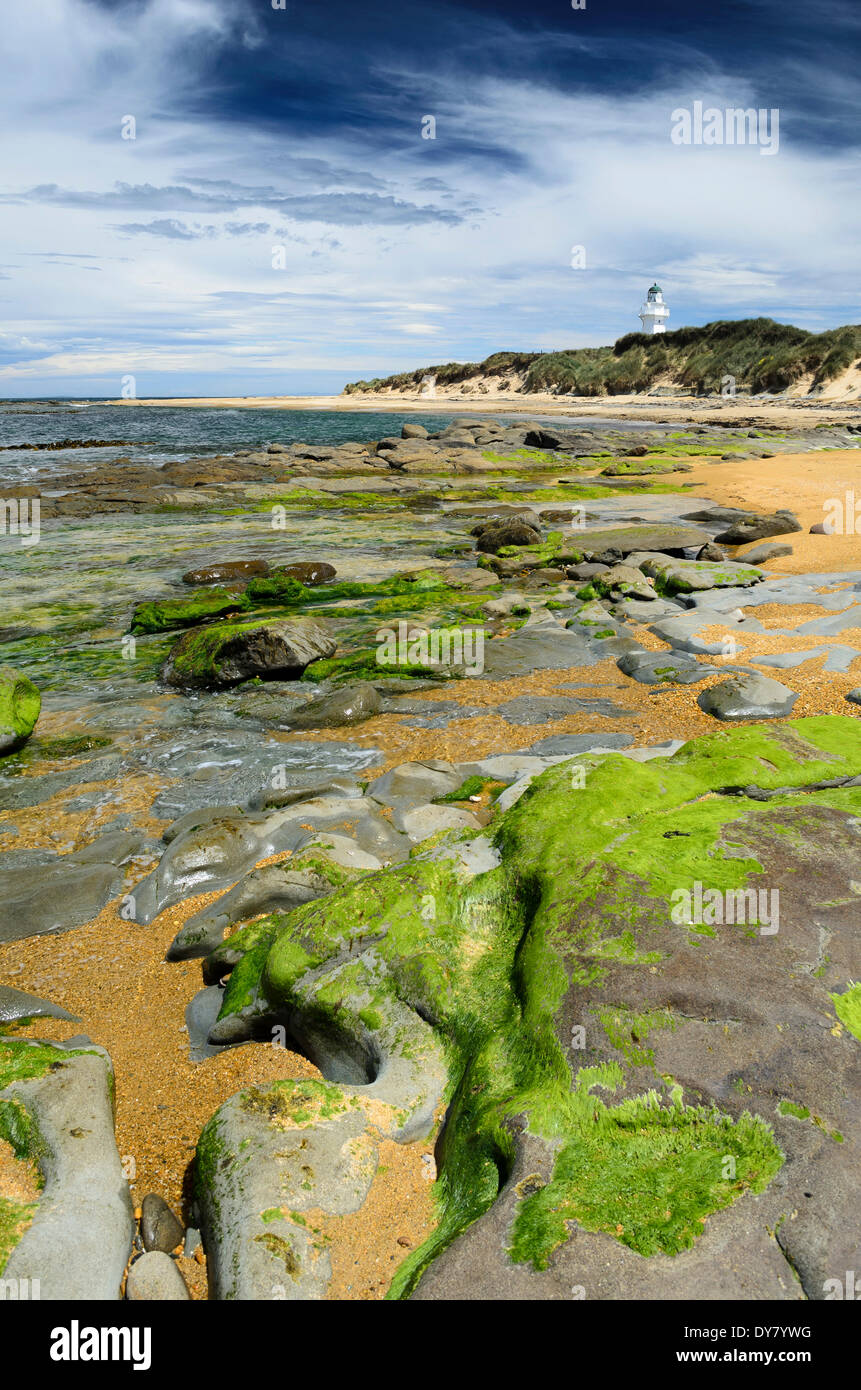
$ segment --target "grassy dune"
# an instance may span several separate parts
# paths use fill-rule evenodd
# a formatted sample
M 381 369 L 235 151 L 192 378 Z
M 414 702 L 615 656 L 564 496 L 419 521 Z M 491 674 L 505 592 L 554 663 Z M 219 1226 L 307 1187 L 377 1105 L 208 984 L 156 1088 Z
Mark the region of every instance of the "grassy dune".
M 682 329 L 660 335 L 627 334 L 611 346 L 536 353 L 496 352 L 480 363 L 448 363 L 346 385 L 346 395 L 391 390 L 418 391 L 425 376 L 435 377 L 437 387 L 451 386 L 475 378 L 495 378 L 524 393 L 553 391 L 588 396 L 625 394 L 647 390 L 662 380 L 699 392 L 719 390 L 723 376 L 732 375 L 738 387 L 752 392 L 785 390 L 802 378 L 813 373 L 813 387 L 823 385 L 861 361 L 861 325 L 846 326 L 817 334 L 765 318 L 718 322 Z

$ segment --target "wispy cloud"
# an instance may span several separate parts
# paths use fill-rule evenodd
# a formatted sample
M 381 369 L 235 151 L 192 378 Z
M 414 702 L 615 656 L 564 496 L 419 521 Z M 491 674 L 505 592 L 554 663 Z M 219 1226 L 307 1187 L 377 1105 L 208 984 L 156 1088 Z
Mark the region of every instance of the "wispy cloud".
M 234 237 L 252 235 L 263 235 L 271 233 L 273 229 L 269 223 L 241 223 L 229 222 L 219 225 L 188 224 L 174 218 L 162 218 L 146 223 L 126 223 L 114 224 L 114 230 L 124 235 L 147 235 L 171 240 L 190 241 L 214 238 L 221 235 Z
M 178 211 L 235 212 L 244 208 L 265 207 L 291 219 L 345 225 L 398 225 L 413 226 L 436 222 L 454 226 L 464 219 L 453 211 L 418 205 L 392 196 L 367 193 L 321 193 L 298 196 L 279 194 L 273 189 L 232 189 L 230 193 L 205 192 L 181 185 L 155 186 L 150 184 L 134 185 L 119 183 L 110 189 L 99 191 L 64 188 L 55 184 L 38 185 L 18 194 L 0 196 L 0 202 L 46 204 L 71 208 L 110 210 L 141 208 Z

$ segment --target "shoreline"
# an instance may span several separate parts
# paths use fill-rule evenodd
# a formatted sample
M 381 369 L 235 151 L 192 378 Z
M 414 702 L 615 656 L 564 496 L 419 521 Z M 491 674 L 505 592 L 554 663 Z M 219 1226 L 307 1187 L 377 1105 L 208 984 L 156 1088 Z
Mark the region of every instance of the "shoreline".
M 508 392 L 476 398 L 472 395 L 441 395 L 434 397 L 365 393 L 356 395 L 145 398 L 107 401 L 105 405 L 179 408 L 311 410 L 356 413 L 446 413 L 450 410 L 465 414 L 573 418 L 631 420 L 642 419 L 651 423 L 702 423 L 718 419 L 729 424 L 753 419 L 779 427 L 813 422 L 825 424 L 844 423 L 849 412 L 861 413 L 861 403 L 858 399 L 824 400 L 815 404 L 801 398 L 765 400 L 747 397 L 730 400 L 712 397 L 656 397 L 637 395 L 565 398 L 546 393 L 532 393 L 526 398 L 514 402 Z

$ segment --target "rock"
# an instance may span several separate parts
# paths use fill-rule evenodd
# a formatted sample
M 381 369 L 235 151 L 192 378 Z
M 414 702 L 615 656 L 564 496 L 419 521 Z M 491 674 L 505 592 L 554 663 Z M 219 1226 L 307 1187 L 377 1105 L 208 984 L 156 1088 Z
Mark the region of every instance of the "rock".
M 449 463 L 436 447 L 427 442 L 419 440 L 399 441 L 393 447 L 380 452 L 384 457 L 390 468 L 408 473 L 413 472 L 421 473 L 439 471 L 449 471 Z
M 145 1251 L 159 1251 L 169 1254 L 183 1241 L 183 1227 L 171 1209 L 161 1196 L 149 1192 L 143 1199 L 141 1206 L 140 1232 Z
M 183 1251 L 183 1256 L 187 1258 L 193 1257 L 197 1249 L 201 1247 L 201 1240 L 200 1233 L 195 1227 L 190 1227 L 186 1229 Z
M 748 587 L 763 580 L 765 576 L 755 567 L 728 561 L 717 563 L 705 561 L 659 561 L 645 560 L 641 566 L 643 573 L 654 577 L 656 590 L 659 595 L 670 595 L 703 591 L 720 588 Z
M 778 557 L 789 555 L 793 553 L 793 548 L 790 544 L 768 542 L 754 547 L 736 558 L 743 563 L 758 566 Z
M 253 812 L 294 805 L 299 802 L 325 797 L 331 795 L 353 797 L 361 797 L 364 789 L 350 777 L 331 777 L 321 774 L 319 778 L 308 780 L 300 780 L 285 789 L 268 786 L 264 787 L 253 795 L 248 804 L 248 810 Z
M 422 763 L 414 762 L 402 764 L 392 769 L 370 783 L 367 793 L 368 797 L 382 805 L 392 807 L 405 802 L 413 805 L 418 802 L 423 803 L 456 790 L 461 783 L 456 770 L 451 764 L 438 762 Z
M 479 830 L 481 825 L 474 815 L 464 809 L 455 806 L 426 804 L 422 806 L 417 806 L 405 811 L 396 809 L 392 818 L 393 824 L 408 836 L 411 842 L 418 843 L 444 830 L 463 830 L 468 829 Z
M 698 553 L 696 559 L 699 561 L 724 562 L 728 558 L 725 551 L 719 546 L 709 541 Z M 756 561 L 751 560 L 750 563 L 756 563 Z
M 293 804 L 264 813 L 230 816 L 191 828 L 168 845 L 157 867 L 135 887 L 130 899 L 129 919 L 146 925 L 163 909 L 190 895 L 236 886 L 236 892 L 242 891 L 238 881 L 262 860 L 279 853 L 297 850 L 315 830 L 340 830 L 350 824 L 359 843 L 366 828 L 373 841 L 378 839 L 375 805 L 362 796 L 328 795 L 302 799 Z
M 531 674 L 536 670 L 566 670 L 575 666 L 592 666 L 604 658 L 594 649 L 601 644 L 581 635 L 555 626 L 551 628 L 523 628 L 509 637 L 500 637 L 484 644 L 484 671 L 479 679 L 500 680 Z M 608 616 L 602 612 L 603 619 Z
M 287 618 L 263 622 L 220 623 L 187 632 L 172 649 L 161 673 L 166 684 L 182 688 L 217 688 L 231 685 L 254 676 L 279 676 L 283 678 L 297 678 L 311 662 L 334 655 L 338 645 L 323 626 L 314 620 L 303 618 Z
M 857 687 L 847 692 L 845 698 L 850 702 L 861 705 L 861 687 Z
M 203 585 L 244 579 L 268 574 L 269 566 L 265 560 L 241 560 L 239 561 L 227 561 L 189 570 L 181 576 L 186 585 Z
M 752 514 L 741 509 L 714 505 L 692 512 L 682 514 L 681 520 L 702 522 L 716 526 L 725 527 L 748 517 Z
M 496 555 L 503 546 L 528 546 L 540 544 L 541 536 L 539 531 L 519 519 L 511 519 L 492 523 L 482 529 L 477 539 L 476 548 L 480 552 Z
M 175 937 L 166 954 L 166 960 L 175 961 L 206 956 L 222 944 L 226 930 L 236 922 L 246 920 L 265 912 L 288 911 L 299 904 L 311 901 L 332 891 L 333 883 L 318 872 L 308 869 L 296 871 L 290 860 L 252 869 L 214 903 L 202 909 L 188 919 Z
M 117 1300 L 126 1263 L 131 1252 L 134 1227 L 131 1199 L 115 1142 L 112 1102 L 113 1071 L 107 1052 L 83 1039 L 71 1039 L 64 1045 L 8 1037 L 0 1050 L 0 1112 L 22 1108 L 28 1119 L 14 1126 L 16 1153 L 39 1163 L 45 1182 L 33 1220 L 11 1253 L 2 1274 L 6 1281 L 38 1280 L 41 1299 L 64 1302 Z M 9 1072 L 21 1079 L 9 1081 Z
M 831 535 L 835 533 L 836 528 L 833 522 L 824 522 L 816 523 L 809 528 L 809 534 Z
M 692 684 L 715 672 L 715 667 L 698 663 L 694 658 L 672 653 L 642 651 L 625 653 L 617 661 L 617 665 L 622 672 L 639 682 L 647 684 Z
M 520 507 L 514 504 L 502 504 L 497 508 L 485 514 L 471 530 L 470 534 L 477 537 L 484 531 L 495 527 L 504 521 L 518 521 L 540 533 L 542 524 L 538 513 L 531 507 L 524 506 Z
M 313 587 L 331 582 L 336 576 L 337 572 L 335 567 L 325 562 L 298 562 L 279 567 L 278 574 L 288 578 L 293 578 L 307 587 Z
M 734 676 L 702 692 L 698 697 L 697 702 L 701 709 L 719 719 L 723 720 L 783 718 L 789 715 L 797 698 L 797 694 L 773 679 L 757 674 L 743 674 Z
M 580 702 L 571 697 L 559 696 L 541 696 L 523 695 L 509 700 L 498 706 L 496 712 L 509 722 L 521 726 L 538 725 L 572 716 L 580 710 Z
M 800 523 L 791 511 L 781 509 L 772 514 L 761 515 L 751 514 L 735 521 L 725 530 L 719 533 L 715 538 L 718 542 L 731 545 L 741 545 L 751 542 L 766 539 L 771 536 L 801 531 Z
M 252 720 L 267 728 L 287 729 L 291 727 L 290 716 L 306 704 L 303 688 L 295 681 L 291 683 L 283 682 L 268 682 L 258 685 L 253 684 L 245 688 L 235 707 L 236 714 L 244 719 Z
M 217 821 L 227 817 L 241 817 L 243 813 L 243 807 L 235 804 L 204 807 L 190 810 L 171 823 L 162 833 L 162 842 L 168 844 L 178 837 L 193 829 L 197 829 L 213 821 Z M 258 807 L 251 809 L 263 809 Z
M 428 439 L 428 430 L 423 426 L 416 423 L 405 423 L 402 428 L 401 435 L 402 439 Z
M 23 868 L 0 871 L 0 943 L 48 933 L 60 933 L 90 921 L 122 887 L 124 875 L 118 867 L 108 864 L 75 864 L 73 855 L 64 855 L 36 868 Z
M 326 833 L 316 835 L 303 842 L 302 853 L 315 859 L 323 858 L 336 866 L 359 873 L 373 872 L 383 867 L 381 859 L 358 848 L 354 841 L 345 835 Z
M 188 1040 L 188 1050 L 189 1060 L 194 1063 L 199 1063 L 219 1054 L 227 1044 L 221 1045 L 211 1044 L 208 1040 L 210 1032 L 216 1023 L 224 997 L 224 990 L 219 984 L 212 984 L 198 990 L 186 1006 L 184 1017 Z
M 478 593 L 498 585 L 499 581 L 497 576 L 483 569 L 476 569 L 464 571 L 453 568 L 441 571 L 441 578 L 450 586 Z
M 578 542 L 590 556 L 603 555 L 608 552 L 612 553 L 615 562 L 636 551 L 652 551 L 682 556 L 686 548 L 695 547 L 700 548 L 710 540 L 708 533 L 699 527 L 660 523 L 620 527 L 611 529 L 586 529 L 578 532 Z
M 559 585 L 566 580 L 566 570 L 549 567 L 542 567 L 530 571 L 525 581 L 530 589 L 542 588 Z
M 633 740 L 631 734 L 601 731 L 600 733 L 555 735 L 543 739 L 530 746 L 529 753 L 547 759 L 571 758 L 593 750 L 599 745 L 602 751 L 611 750 L 621 750 L 629 746 Z
M 425 1136 L 440 1095 L 450 1095 L 444 1133 L 435 1148 L 447 1242 L 435 1242 L 395 1276 L 394 1297 L 570 1301 L 572 1287 L 592 1298 L 800 1300 L 821 1297 L 832 1272 L 856 1268 L 861 1114 L 856 1031 L 857 818 L 861 803 L 861 726 L 855 718 L 827 716 L 716 733 L 642 761 L 609 752 L 550 766 L 499 819 L 490 835 L 431 843 L 397 868 L 365 878 L 290 914 L 267 943 L 245 942 L 240 978 L 227 986 L 220 1025 L 264 1033 L 281 1019 L 328 1079 L 249 1088 L 223 1105 L 201 1135 L 196 1172 L 206 1246 L 217 1297 L 322 1298 L 330 1281 L 326 1251 L 314 1252 L 302 1212 L 361 1212 L 373 1174 L 377 1142 L 363 1112 L 369 1099 L 383 1099 L 387 1137 Z
M 616 595 L 638 597 L 648 601 L 654 600 L 657 596 L 654 584 L 649 583 L 640 569 L 622 563 L 618 563 L 608 569 L 592 577 L 590 581 L 591 590 L 601 595 Z
M 587 581 L 598 575 L 609 573 L 611 566 L 596 562 L 584 562 L 567 568 L 566 574 L 569 579 Z
M 290 728 L 307 729 L 337 727 L 361 723 L 379 713 L 382 707 L 382 700 L 374 685 L 369 682 L 357 682 L 343 687 L 332 693 L 318 697 L 288 714 L 285 722 Z
M 487 602 L 483 606 L 483 610 L 488 617 L 506 617 L 512 614 L 527 614 L 530 610 L 530 605 L 524 594 L 520 592 L 509 592 Z
M 80 1017 L 71 1014 L 61 1007 L 49 1001 L 25 992 L 0 984 L 0 1024 L 18 1021 L 25 1018 L 50 1017 L 76 1021 L 80 1021 Z
M 30 736 L 39 717 L 41 706 L 41 696 L 36 686 L 24 675 L 8 666 L 0 666 L 0 756 L 15 751 L 23 745 Z
M 185 627 L 194 627 L 211 619 L 219 618 L 239 612 L 250 605 L 244 594 L 238 591 L 219 588 L 203 588 L 192 596 L 177 599 L 147 600 L 135 606 L 128 629 L 135 634 L 157 633 Z
M 126 1299 L 130 1301 L 185 1301 L 191 1298 L 181 1272 L 169 1255 L 158 1250 L 153 1250 L 144 1254 L 130 1266 L 126 1284 Z
M 98 836 L 82 848 L 69 855 L 62 856 L 61 864 L 88 864 L 121 866 L 140 856 L 150 854 L 157 850 L 157 842 L 151 839 L 139 830 L 115 830 Z

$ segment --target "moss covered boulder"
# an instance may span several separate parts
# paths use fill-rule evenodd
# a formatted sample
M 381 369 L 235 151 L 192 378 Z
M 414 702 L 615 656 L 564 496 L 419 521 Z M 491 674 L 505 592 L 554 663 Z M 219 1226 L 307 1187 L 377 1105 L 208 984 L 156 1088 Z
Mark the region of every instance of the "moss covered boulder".
M 142 602 L 134 610 L 130 624 L 130 632 L 137 634 L 156 633 L 180 628 L 196 626 L 210 619 L 220 618 L 243 610 L 251 606 L 243 594 L 233 589 L 215 588 L 203 590 L 191 596 L 176 599 L 154 600 Z
M 0 756 L 14 751 L 23 745 L 34 729 L 41 710 L 41 697 L 38 689 L 26 676 L 8 666 L 0 666 Z
M 727 587 L 749 587 L 765 579 L 764 573 L 758 568 L 729 561 L 664 561 L 654 558 L 643 562 L 641 567 L 644 573 L 653 577 L 658 594 L 672 596 L 678 593 L 687 593 Z
M 330 566 L 311 566 L 294 565 L 274 569 L 265 577 L 252 580 L 245 591 L 249 600 L 260 605 L 298 606 L 311 603 L 320 603 L 352 598 L 409 596 L 447 588 L 446 578 L 439 570 L 425 569 L 407 572 L 372 581 L 340 581 L 336 583 L 323 582 L 321 576 Z
M 296 617 L 265 622 L 224 622 L 194 629 L 183 636 L 172 649 L 161 673 L 166 684 L 182 688 L 214 688 L 231 686 L 251 677 L 291 679 L 299 678 L 310 663 L 333 656 L 337 642 L 322 625 L 309 619 Z
M 387 1133 L 405 1143 L 430 1124 L 435 1093 L 447 1100 L 446 1124 L 438 1143 L 438 1228 L 398 1270 L 391 1295 L 438 1299 L 616 1298 L 821 1298 L 833 1272 L 857 1267 L 858 1145 L 861 1141 L 855 987 L 858 971 L 857 825 L 861 806 L 861 729 L 852 718 L 824 717 L 719 732 L 687 744 L 670 758 L 638 763 L 617 755 L 589 755 L 547 770 L 484 835 L 445 835 L 397 868 L 373 874 L 286 915 L 260 920 L 230 937 L 232 972 L 212 1038 L 254 1036 L 281 1025 L 343 1091 L 352 1112 L 387 1078 L 403 1081 Z M 236 1297 L 260 1288 L 264 1211 L 240 1212 L 242 1185 L 264 1173 L 277 1094 L 256 1092 L 256 1139 L 221 1108 L 209 1127 L 198 1163 L 198 1193 L 212 1251 L 222 1250 Z M 288 1232 L 293 1269 L 286 1297 L 319 1297 L 302 1272 L 317 1256 Z M 318 1201 L 298 1184 L 291 1219 Z
M 103 1048 L 0 1037 L 0 1135 L 20 1162 L 30 1166 L 40 1190 L 36 1201 L 17 1203 L 0 1195 L 0 1274 L 23 1298 L 67 1301 L 119 1299 L 122 1279 L 131 1250 L 134 1228 L 132 1202 L 115 1141 L 113 1105 L 114 1079 L 110 1058 Z

